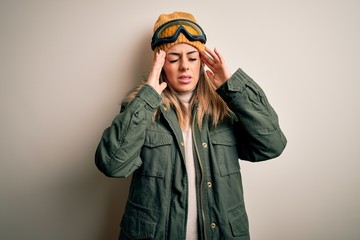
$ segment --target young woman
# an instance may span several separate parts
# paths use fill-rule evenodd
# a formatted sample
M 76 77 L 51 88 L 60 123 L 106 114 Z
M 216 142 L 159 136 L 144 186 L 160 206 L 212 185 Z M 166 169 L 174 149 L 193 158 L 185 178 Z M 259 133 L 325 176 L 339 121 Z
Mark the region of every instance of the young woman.
M 121 223 L 120 239 L 250 239 L 247 215 L 245 209 L 240 169 L 238 159 L 256 162 L 274 158 L 281 154 L 286 144 L 286 139 L 279 127 L 277 116 L 260 87 L 239 68 L 234 74 L 230 73 L 221 54 L 216 50 L 205 47 L 206 35 L 191 14 L 182 12 L 160 15 L 154 27 L 152 46 L 155 54 L 151 71 L 145 84 L 140 85 L 124 100 L 120 112 L 104 132 L 96 152 L 96 166 L 108 177 L 126 177 L 132 174 L 132 181 L 125 211 Z

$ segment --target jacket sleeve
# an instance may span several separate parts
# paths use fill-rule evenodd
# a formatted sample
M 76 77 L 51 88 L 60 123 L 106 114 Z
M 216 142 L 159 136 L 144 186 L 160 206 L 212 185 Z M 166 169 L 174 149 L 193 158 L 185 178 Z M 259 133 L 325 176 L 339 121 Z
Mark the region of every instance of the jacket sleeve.
M 160 104 L 161 97 L 150 85 L 144 85 L 139 91 L 136 96 L 126 107 L 122 106 L 122 109 L 112 122 L 111 126 L 104 131 L 95 154 L 95 163 L 98 169 L 103 172 L 106 176 L 113 177 L 127 177 L 143 164 L 140 156 L 140 152 L 143 145 L 147 126 L 151 123 L 152 116 L 154 112 Z
M 261 88 L 244 72 L 240 68 L 231 76 L 232 77 L 217 89 L 218 94 L 221 96 L 236 116 L 236 121 L 234 126 L 236 137 L 238 140 L 238 150 L 239 158 L 243 160 L 254 161 L 261 161 L 270 159 L 279 156 L 285 148 L 287 141 L 279 126 L 278 116 L 269 103 L 265 94 Z

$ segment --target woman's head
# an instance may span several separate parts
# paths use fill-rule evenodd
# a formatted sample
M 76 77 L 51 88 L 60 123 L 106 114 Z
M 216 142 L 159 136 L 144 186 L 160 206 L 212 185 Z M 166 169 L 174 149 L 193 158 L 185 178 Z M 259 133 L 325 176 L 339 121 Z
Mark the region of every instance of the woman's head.
M 205 50 L 206 35 L 202 29 L 197 23 L 196 20 L 192 14 L 184 12 L 175 12 L 168 14 L 161 14 L 154 25 L 154 33 L 151 44 L 154 51 L 155 52 L 162 50 L 166 52 L 165 64 L 163 68 L 166 81 L 174 91 L 181 93 L 192 91 L 194 90 L 199 80 L 200 70 L 202 67 L 200 56 L 200 52 Z

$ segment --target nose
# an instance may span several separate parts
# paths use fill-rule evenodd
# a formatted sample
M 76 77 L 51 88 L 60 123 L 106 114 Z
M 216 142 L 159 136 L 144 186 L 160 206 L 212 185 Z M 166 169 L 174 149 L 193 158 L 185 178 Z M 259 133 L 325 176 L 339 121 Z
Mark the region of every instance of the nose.
M 186 59 L 181 59 L 179 69 L 181 71 L 185 71 L 189 69 L 188 62 L 187 63 Z

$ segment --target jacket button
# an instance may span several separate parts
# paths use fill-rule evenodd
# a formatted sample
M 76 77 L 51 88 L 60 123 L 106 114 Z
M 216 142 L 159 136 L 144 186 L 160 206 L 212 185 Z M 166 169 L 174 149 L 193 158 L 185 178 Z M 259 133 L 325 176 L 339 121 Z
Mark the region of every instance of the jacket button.
M 209 181 L 208 180 L 207 184 L 210 189 L 212 187 L 212 183 Z
M 184 142 L 182 141 L 181 140 L 180 144 L 183 148 L 184 146 Z
M 165 112 L 169 109 L 167 107 L 163 107 L 163 109 Z
M 202 144 L 203 148 L 207 148 L 207 143 L 203 142 Z
M 216 228 L 216 224 L 215 223 L 211 223 L 211 228 L 214 229 Z

